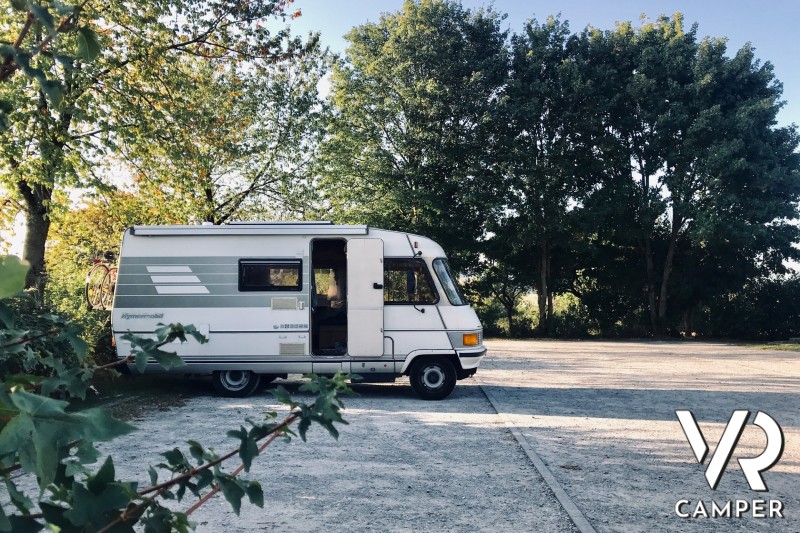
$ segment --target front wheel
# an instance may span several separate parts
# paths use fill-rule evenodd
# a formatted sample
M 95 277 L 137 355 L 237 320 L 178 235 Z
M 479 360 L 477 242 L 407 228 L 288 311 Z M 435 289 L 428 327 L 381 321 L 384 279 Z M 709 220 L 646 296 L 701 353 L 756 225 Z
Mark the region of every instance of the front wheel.
M 446 398 L 453 390 L 456 384 L 457 376 L 456 369 L 450 360 L 441 356 L 427 356 L 415 361 L 412 366 L 409 375 L 410 380 L 413 391 L 423 400 L 440 400 Z
M 242 398 L 250 395 L 258 388 L 260 381 L 260 375 L 251 371 L 235 370 L 225 370 L 223 371 L 215 371 L 212 375 L 212 382 L 215 389 L 222 396 Z

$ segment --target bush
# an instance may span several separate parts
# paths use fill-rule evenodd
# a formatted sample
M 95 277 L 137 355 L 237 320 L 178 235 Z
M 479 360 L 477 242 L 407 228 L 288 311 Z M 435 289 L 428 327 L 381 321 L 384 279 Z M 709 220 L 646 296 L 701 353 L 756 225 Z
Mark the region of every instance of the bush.
M 787 278 L 768 278 L 755 280 L 749 283 L 740 291 L 715 298 L 706 306 L 701 309 L 695 321 L 695 329 L 700 335 L 727 338 L 749 340 L 784 340 L 795 337 L 800 337 L 800 274 Z
M 593 325 L 589 315 L 588 310 L 577 297 L 571 294 L 558 295 L 554 298 L 553 313 L 550 326 L 550 331 L 551 337 L 558 338 L 586 338 L 591 336 L 593 331 L 597 329 Z

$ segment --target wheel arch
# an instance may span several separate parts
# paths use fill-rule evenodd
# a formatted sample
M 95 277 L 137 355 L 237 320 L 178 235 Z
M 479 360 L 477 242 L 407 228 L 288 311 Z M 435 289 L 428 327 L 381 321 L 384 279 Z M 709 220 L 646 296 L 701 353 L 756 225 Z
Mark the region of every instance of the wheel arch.
M 418 361 L 426 357 L 437 356 L 441 356 L 450 360 L 457 372 L 461 372 L 463 370 L 458 355 L 452 350 L 425 350 L 412 352 L 407 356 L 401 369 L 400 373 L 404 375 L 409 375 L 411 367 Z

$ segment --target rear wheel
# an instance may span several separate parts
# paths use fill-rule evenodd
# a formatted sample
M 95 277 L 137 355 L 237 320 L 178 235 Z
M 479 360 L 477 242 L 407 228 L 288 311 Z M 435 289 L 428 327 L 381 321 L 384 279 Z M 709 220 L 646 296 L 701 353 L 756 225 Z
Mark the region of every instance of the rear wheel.
M 424 400 L 440 400 L 446 398 L 454 389 L 457 379 L 456 369 L 450 360 L 441 356 L 427 356 L 415 361 L 412 366 L 409 375 L 412 388 L 417 395 Z
M 102 281 L 100 290 L 101 296 L 100 308 L 104 310 L 109 310 L 112 308 L 117 278 L 117 273 L 118 271 L 116 267 L 108 268 L 108 271 Z
M 254 392 L 258 387 L 260 382 L 260 375 L 251 371 L 237 370 L 226 370 L 222 371 L 217 371 L 212 374 L 212 382 L 216 391 L 223 396 L 240 398 L 248 396 Z
M 85 298 L 89 309 L 99 309 L 101 305 L 102 299 L 101 285 L 109 270 L 107 266 L 101 263 L 99 263 L 94 265 L 88 274 L 86 279 L 85 292 Z

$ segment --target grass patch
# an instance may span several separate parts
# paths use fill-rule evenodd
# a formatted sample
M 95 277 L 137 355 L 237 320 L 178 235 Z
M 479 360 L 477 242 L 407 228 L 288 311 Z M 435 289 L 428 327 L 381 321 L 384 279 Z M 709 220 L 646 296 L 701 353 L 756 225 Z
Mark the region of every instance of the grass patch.
M 771 350 L 792 351 L 800 352 L 800 343 L 781 343 L 757 344 L 752 346 L 759 349 L 767 350 Z

